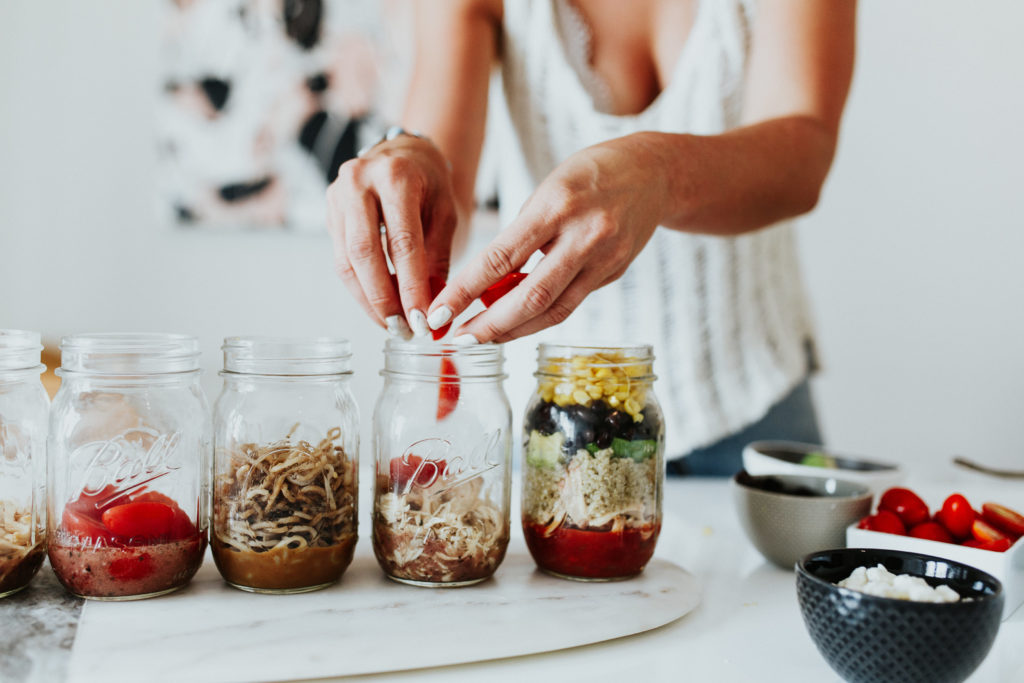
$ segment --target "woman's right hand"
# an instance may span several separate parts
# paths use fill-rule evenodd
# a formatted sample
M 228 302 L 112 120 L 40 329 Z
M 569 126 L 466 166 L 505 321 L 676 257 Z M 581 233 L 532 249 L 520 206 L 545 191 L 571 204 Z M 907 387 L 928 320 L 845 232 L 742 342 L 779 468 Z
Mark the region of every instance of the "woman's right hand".
M 430 332 L 424 314 L 433 297 L 429 283 L 433 277 L 445 281 L 448 272 L 453 237 L 457 223 L 457 213 L 451 175 L 446 161 L 436 146 L 425 138 L 403 134 L 378 144 L 361 156 L 347 161 L 340 167 L 337 179 L 328 187 L 328 228 L 333 240 L 336 272 L 356 299 L 376 322 L 397 336 L 426 335 Z M 394 267 L 394 276 L 390 273 L 387 261 L 389 256 Z

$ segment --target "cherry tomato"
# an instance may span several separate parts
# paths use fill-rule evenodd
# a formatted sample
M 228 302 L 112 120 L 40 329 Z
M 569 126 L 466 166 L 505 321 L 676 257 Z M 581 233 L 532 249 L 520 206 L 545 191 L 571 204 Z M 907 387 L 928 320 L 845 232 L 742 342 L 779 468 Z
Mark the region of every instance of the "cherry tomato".
M 82 514 L 93 517 L 98 520 L 103 511 L 111 507 L 129 502 L 129 497 L 112 484 L 108 484 L 98 491 L 90 493 L 81 492 L 75 500 L 68 503 L 67 506 Z
M 945 527 L 954 538 L 964 539 L 970 536 L 972 525 L 976 516 L 976 512 L 965 497 L 959 493 L 955 493 L 946 498 L 941 508 L 936 515 L 937 520 Z
M 174 512 L 170 506 L 159 502 L 131 502 L 107 509 L 102 516 L 103 523 L 113 534 L 131 539 L 139 539 L 152 540 L 169 538 Z
M 875 514 L 862 518 L 858 524 L 858 528 L 887 533 L 902 535 L 906 535 L 906 528 L 899 516 L 888 510 L 880 510 Z
M 119 543 L 110 530 L 101 523 L 99 519 L 84 513 L 73 505 L 69 504 L 64 509 L 61 522 L 62 530 L 70 536 L 75 538 L 77 543 L 88 545 L 113 546 Z
M 458 403 L 461 391 L 458 373 L 454 361 L 447 357 L 442 357 L 441 361 L 438 403 L 436 417 L 439 422 L 453 412 Z
M 132 496 L 132 502 L 151 502 L 162 503 L 172 508 L 174 515 L 170 527 L 169 536 L 171 540 L 182 540 L 194 537 L 198 534 L 198 530 L 191 520 L 188 514 L 171 498 L 159 492 L 149 491 Z
M 489 287 L 481 294 L 480 299 L 485 306 L 489 307 L 521 283 L 528 275 L 520 272 L 511 272 L 506 275 L 497 282 Z
M 429 276 L 428 281 L 431 297 L 434 298 L 446 287 L 446 280 L 440 277 L 434 276 Z M 435 341 L 442 339 L 447 334 L 451 327 L 450 323 L 436 330 L 432 330 L 432 336 Z
M 983 543 L 986 543 L 1003 539 L 1009 539 L 1006 535 L 985 521 L 981 518 L 976 518 L 972 525 L 971 533 L 974 539 Z
M 954 542 L 953 538 L 943 525 L 933 521 L 925 521 L 910 528 L 908 535 L 912 537 L 942 542 L 950 543 Z
M 445 460 L 426 460 L 414 454 L 393 458 L 389 464 L 391 485 L 398 489 L 404 489 L 409 482 L 414 480 L 415 484 L 421 487 L 431 486 L 444 472 L 447 464 Z
M 982 507 L 982 516 L 985 521 L 1010 536 L 1017 537 L 1024 535 L 1024 516 L 1017 512 L 1005 506 L 994 503 L 985 503 Z
M 140 552 L 136 554 L 116 559 L 111 562 L 108 567 L 108 571 L 113 578 L 120 580 L 132 580 L 144 578 L 153 572 L 155 568 L 155 564 L 151 556 L 146 552 Z
M 1008 538 L 999 539 L 987 542 L 983 542 L 970 538 L 962 542 L 963 546 L 996 552 L 1003 552 L 1010 548 L 1012 544 L 1011 540 Z
M 895 487 L 889 489 L 883 493 L 878 506 L 880 510 L 889 510 L 898 515 L 905 525 L 909 528 L 922 523 L 929 519 L 928 507 L 916 493 L 906 488 Z

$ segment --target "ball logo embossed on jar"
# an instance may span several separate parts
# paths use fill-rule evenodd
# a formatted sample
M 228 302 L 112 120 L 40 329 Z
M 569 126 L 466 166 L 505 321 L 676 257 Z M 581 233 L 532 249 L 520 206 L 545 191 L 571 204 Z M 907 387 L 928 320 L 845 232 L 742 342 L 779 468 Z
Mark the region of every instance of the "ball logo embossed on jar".
M 425 489 L 439 485 L 434 491 L 441 493 L 466 483 L 503 464 L 503 452 L 501 448 L 503 434 L 502 430 L 495 430 L 484 434 L 480 440 L 465 451 L 466 456 L 451 454 L 456 447 L 450 440 L 443 438 L 429 438 L 418 441 L 405 450 L 397 460 L 398 466 L 411 474 L 407 478 L 403 493 L 408 493 L 413 487 Z
M 109 440 L 86 443 L 75 449 L 70 456 L 70 463 L 86 461 L 79 489 L 89 495 L 95 494 L 109 487 L 113 487 L 113 493 L 129 493 L 179 469 L 183 466 L 175 460 L 181 439 L 179 431 L 164 434 L 146 427 L 138 427 L 126 431 Z

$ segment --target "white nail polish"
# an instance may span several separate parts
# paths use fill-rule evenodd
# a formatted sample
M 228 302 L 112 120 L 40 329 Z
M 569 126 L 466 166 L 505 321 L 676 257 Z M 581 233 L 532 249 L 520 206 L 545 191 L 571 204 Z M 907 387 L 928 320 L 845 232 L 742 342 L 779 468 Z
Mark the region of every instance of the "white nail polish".
M 467 346 L 480 344 L 478 340 L 474 335 L 470 334 L 464 334 L 456 337 L 452 340 L 452 344 L 460 346 Z
M 403 316 L 399 315 L 394 315 L 386 318 L 386 322 L 388 334 L 393 337 L 397 337 L 406 340 L 412 338 L 412 331 Z
M 430 328 L 428 327 L 427 320 L 423 312 L 417 309 L 412 309 L 409 314 L 409 324 L 413 332 L 416 337 L 424 337 L 430 335 Z
M 447 305 L 443 305 L 431 313 L 427 319 L 427 323 L 431 329 L 436 330 L 442 327 L 451 321 L 452 317 L 452 311 Z

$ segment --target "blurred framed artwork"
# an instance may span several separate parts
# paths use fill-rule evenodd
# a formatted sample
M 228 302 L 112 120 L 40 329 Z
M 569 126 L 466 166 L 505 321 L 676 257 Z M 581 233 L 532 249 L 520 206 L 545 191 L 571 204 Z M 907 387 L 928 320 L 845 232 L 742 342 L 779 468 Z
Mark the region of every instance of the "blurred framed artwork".
M 239 228 L 322 233 L 325 223 L 324 191 L 342 163 L 379 136 L 398 113 L 411 55 L 401 52 L 412 44 L 409 0 L 166 0 L 162 42 L 162 85 L 158 117 L 158 147 L 161 182 L 161 204 L 178 226 L 196 229 Z

